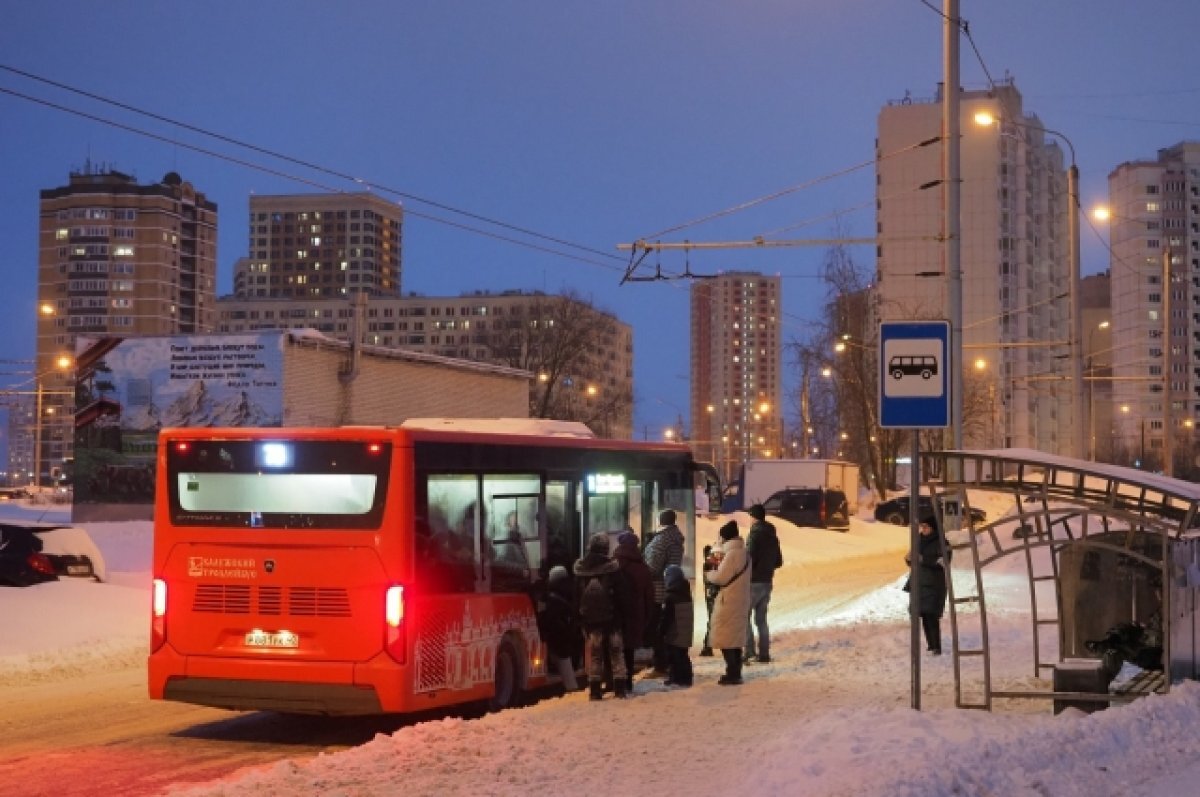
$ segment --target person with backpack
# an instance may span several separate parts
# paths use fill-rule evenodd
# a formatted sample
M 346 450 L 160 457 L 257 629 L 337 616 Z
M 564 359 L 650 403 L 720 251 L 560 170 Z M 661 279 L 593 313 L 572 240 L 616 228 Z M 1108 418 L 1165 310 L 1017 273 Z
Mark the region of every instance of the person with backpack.
M 754 520 L 746 540 L 746 550 L 752 563 L 750 571 L 751 591 L 750 603 L 751 619 L 747 626 L 746 643 L 744 661 L 770 662 L 770 641 L 767 614 L 773 586 L 774 571 L 783 565 L 783 558 L 776 530 L 773 524 L 767 521 L 764 507 L 759 503 L 749 508 L 749 514 Z M 756 656 L 754 630 L 758 632 L 757 654 Z
M 539 633 L 547 647 L 549 662 L 560 676 L 566 692 L 574 692 L 579 688 L 576 678 L 574 661 L 579 651 L 580 636 L 574 600 L 574 587 L 567 569 L 559 564 L 551 568 L 540 595 L 539 608 L 537 619 Z
M 578 595 L 578 609 L 580 622 L 585 635 L 588 655 L 589 700 L 602 700 L 606 658 L 611 663 L 614 691 L 617 698 L 627 698 L 627 674 L 623 648 L 622 628 L 629 601 L 626 583 L 617 561 L 609 556 L 609 540 L 607 534 L 602 532 L 591 535 L 586 555 L 574 564 Z
M 661 617 L 661 635 L 667 647 L 669 659 L 669 676 L 664 685 L 669 686 L 690 687 L 693 683 L 693 670 L 688 651 L 694 640 L 694 611 L 691 588 L 680 565 L 668 565 L 665 571 L 666 592 Z
M 619 535 L 613 555 L 629 587 L 631 599 L 623 627 L 623 646 L 626 668 L 626 691 L 632 694 L 635 651 L 646 644 L 647 637 L 654 638 L 647 624 L 655 614 L 653 579 L 649 568 L 644 562 L 636 534 L 630 530 Z
M 710 644 L 715 648 L 720 648 L 727 670 L 718 680 L 719 685 L 738 685 L 742 683 L 742 655 L 748 623 L 750 600 L 750 577 L 747 572 L 750 562 L 736 522 L 731 520 L 721 527 L 720 534 L 723 556 L 717 568 L 704 574 L 706 583 L 720 587 L 715 599 L 710 631 Z
M 684 550 L 684 536 L 676 524 L 677 515 L 672 509 L 663 509 L 658 516 L 659 527 L 645 549 L 643 556 L 652 574 L 654 586 L 654 615 L 651 619 L 654 675 L 661 677 L 667 675 L 668 659 L 666 647 L 657 631 L 660 621 L 657 608 L 662 606 L 665 596 L 664 570 L 669 564 L 682 565 Z

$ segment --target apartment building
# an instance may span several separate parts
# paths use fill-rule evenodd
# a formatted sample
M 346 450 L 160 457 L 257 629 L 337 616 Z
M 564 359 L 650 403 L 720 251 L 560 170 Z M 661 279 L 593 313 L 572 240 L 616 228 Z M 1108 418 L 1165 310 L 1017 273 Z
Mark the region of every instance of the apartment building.
M 1112 396 L 1115 461 L 1156 470 L 1164 469 L 1167 441 L 1171 442 L 1173 471 L 1180 476 L 1195 465 L 1195 424 L 1200 415 L 1200 270 L 1200 142 L 1185 141 L 1159 151 L 1156 158 L 1122 163 L 1108 175 L 1111 214 L 1109 222 L 1112 330 L 1114 342 Z
M 531 388 L 531 417 L 542 417 L 542 410 L 550 410 L 553 418 L 585 421 L 599 436 L 629 439 L 633 432 L 633 334 L 631 326 L 577 298 L 515 290 L 499 292 L 478 291 L 451 297 L 404 296 L 369 299 L 357 320 L 355 304 L 351 300 L 224 297 L 219 301 L 219 329 L 223 332 L 302 328 L 311 328 L 339 341 L 357 338 L 368 345 L 522 368 L 538 374 Z M 552 351 L 538 349 L 553 341 Z M 555 330 L 572 333 L 559 338 Z
M 690 293 L 691 353 L 690 359 L 692 447 L 699 458 L 715 463 L 727 480 L 747 458 L 778 458 L 784 456 L 783 447 L 781 312 L 781 278 L 760 273 L 735 271 L 694 282 Z
M 67 185 L 41 191 L 39 227 L 37 349 L 29 402 L 34 407 L 29 449 L 17 445 L 13 451 L 29 450 L 32 461 L 10 461 L 10 469 L 29 473 L 40 469 L 42 482 L 71 455 L 73 439 L 74 374 L 71 364 L 78 338 L 212 332 L 215 321 L 217 230 L 217 205 L 178 174 L 170 171 L 157 183 L 139 184 L 134 176 L 90 164 L 71 174 Z
M 290 195 L 251 195 L 247 257 L 237 260 L 233 276 L 234 296 L 242 298 L 316 299 L 344 298 L 359 290 L 373 297 L 401 296 L 402 206 L 373 194 L 363 193 L 321 193 Z
M 962 339 L 964 368 L 970 368 L 971 393 L 988 398 L 964 403 L 964 445 L 968 447 L 1025 447 L 1063 455 L 1085 455 L 1073 450 L 1073 427 L 1086 419 L 1072 417 L 1069 299 L 1072 275 L 1069 251 L 1067 174 L 1062 150 L 1034 114 L 1026 112 L 1015 84 L 1009 80 L 989 90 L 961 90 L 960 203 L 960 264 L 962 275 Z M 878 115 L 877 194 L 876 315 L 883 320 L 949 318 L 947 269 L 943 240 L 944 209 L 941 134 L 943 86 L 929 99 L 908 97 L 888 103 Z M 988 111 L 998 122 L 987 127 L 975 122 L 980 111 Z

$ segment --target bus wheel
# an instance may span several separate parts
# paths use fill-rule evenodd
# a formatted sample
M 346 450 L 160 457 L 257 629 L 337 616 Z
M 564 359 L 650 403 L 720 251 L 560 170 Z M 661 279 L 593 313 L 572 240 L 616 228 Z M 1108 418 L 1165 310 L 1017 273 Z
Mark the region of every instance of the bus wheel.
M 518 705 L 520 700 L 519 669 L 517 653 L 511 642 L 506 640 L 501 643 L 496 655 L 494 681 L 494 694 L 489 704 L 489 708 L 495 712 Z

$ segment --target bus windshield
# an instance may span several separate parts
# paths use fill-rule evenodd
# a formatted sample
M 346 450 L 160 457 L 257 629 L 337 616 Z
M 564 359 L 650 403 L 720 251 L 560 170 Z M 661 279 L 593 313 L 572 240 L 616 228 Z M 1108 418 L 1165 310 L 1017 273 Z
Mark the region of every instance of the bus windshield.
M 391 444 L 376 443 L 316 441 L 191 441 L 174 446 L 168 453 L 168 480 L 172 520 L 183 525 L 227 525 L 257 528 L 375 528 L 379 525 L 391 456 Z

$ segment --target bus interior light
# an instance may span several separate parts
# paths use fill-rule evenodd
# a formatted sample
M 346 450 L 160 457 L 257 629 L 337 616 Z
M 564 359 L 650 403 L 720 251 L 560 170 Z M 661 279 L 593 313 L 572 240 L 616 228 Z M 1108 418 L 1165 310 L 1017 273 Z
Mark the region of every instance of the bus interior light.
M 378 454 L 382 452 L 383 448 L 383 444 L 376 442 L 374 443 L 369 443 L 367 446 L 367 452 L 371 454 Z
M 180 441 L 175 443 L 175 450 L 179 453 L 187 453 L 190 448 L 190 444 L 185 441 Z
M 260 465 L 268 468 L 285 468 L 292 465 L 292 446 L 282 443 L 274 442 L 272 443 L 263 443 L 260 448 Z

